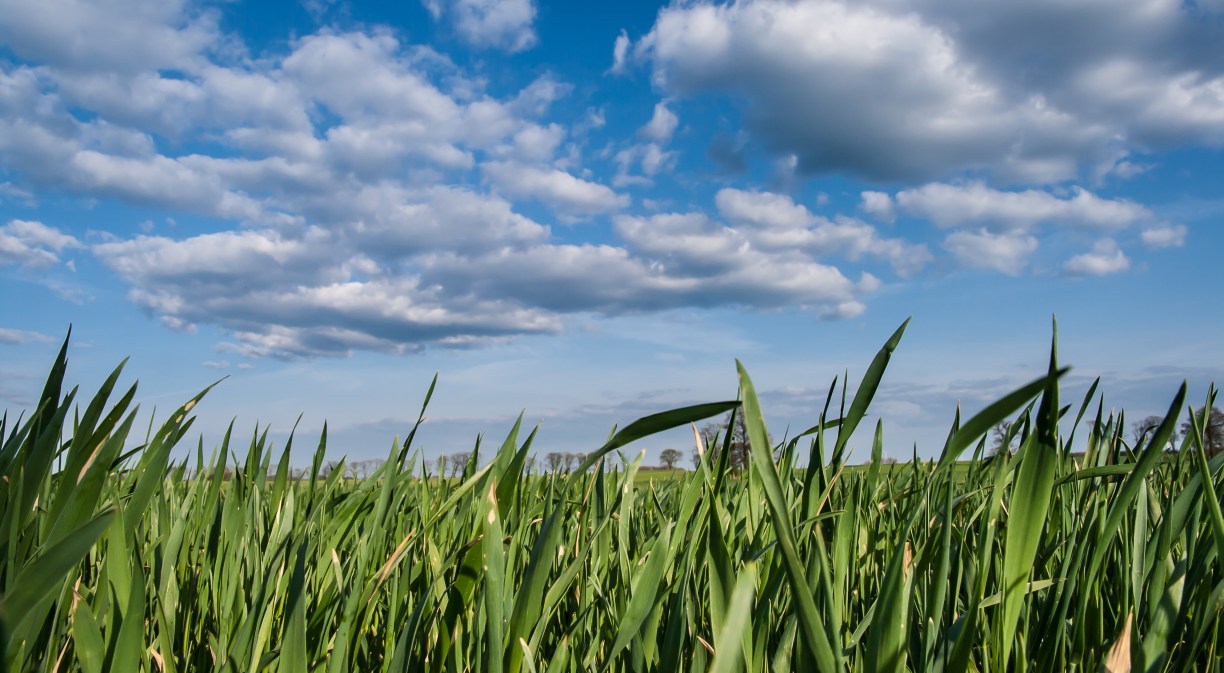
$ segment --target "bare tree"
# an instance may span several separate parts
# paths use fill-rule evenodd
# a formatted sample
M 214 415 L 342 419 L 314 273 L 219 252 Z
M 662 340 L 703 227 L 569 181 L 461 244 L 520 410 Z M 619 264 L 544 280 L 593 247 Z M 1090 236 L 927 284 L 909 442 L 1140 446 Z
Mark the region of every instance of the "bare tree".
M 551 472 L 556 472 L 560 471 L 564 458 L 564 454 L 557 452 L 549 452 L 546 457 L 548 465 L 548 470 Z
M 1150 415 L 1132 424 L 1134 444 L 1137 447 L 1147 435 L 1151 434 L 1160 424 L 1163 420 L 1162 416 Z
M 994 426 L 991 431 L 992 439 L 992 452 L 996 454 L 1004 452 L 1010 453 L 1013 448 L 1012 443 L 1015 438 L 1009 437 L 1012 427 L 1012 421 L 1002 421 Z
M 463 452 L 454 454 L 449 457 L 447 462 L 451 464 L 452 473 L 452 477 L 456 477 L 461 476 L 471 458 L 471 452 Z
M 734 427 L 730 431 L 730 451 L 727 458 L 729 467 L 734 470 L 746 468 L 751 459 L 751 450 L 742 410 L 736 410 Z M 727 440 L 728 425 L 730 421 L 730 413 L 722 423 L 711 422 L 704 425 L 698 430 L 710 463 L 714 464 L 719 460 L 723 447 Z M 694 451 L 693 460 L 695 467 L 700 467 L 700 456 Z M 767 441 L 772 442 L 767 436 Z
M 1203 448 L 1210 456 L 1224 451 L 1224 412 L 1214 405 L 1204 420 L 1202 408 L 1196 411 L 1191 407 L 1191 413 L 1197 425 L 1202 427 Z M 1196 433 L 1190 421 L 1185 421 L 1181 427 L 1182 432 L 1184 436 L 1192 436 Z
M 385 461 L 382 459 L 367 459 L 369 460 L 357 461 L 351 464 L 350 469 L 353 477 L 359 479 L 365 479 L 369 477 L 382 466 Z
M 344 469 L 344 461 L 337 461 L 333 460 L 327 462 L 321 466 L 319 476 L 323 478 L 330 477 L 331 473 L 338 469 Z
M 673 448 L 666 448 L 660 454 L 660 458 L 665 468 L 670 470 L 674 469 L 683 456 L 681 452 Z

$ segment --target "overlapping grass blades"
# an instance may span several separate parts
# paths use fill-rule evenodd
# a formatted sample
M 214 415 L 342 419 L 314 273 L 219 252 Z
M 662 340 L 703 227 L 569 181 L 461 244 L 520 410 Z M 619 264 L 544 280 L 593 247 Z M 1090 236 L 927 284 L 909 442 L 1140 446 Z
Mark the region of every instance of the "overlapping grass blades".
M 1224 457 L 1207 455 L 1200 427 L 1184 436 L 1179 452 L 1164 449 L 1186 411 L 1186 386 L 1177 392 L 1163 422 L 1136 446 L 1126 444 L 1121 414 L 1107 414 L 1094 383 L 1064 437 L 1069 408 L 1060 407 L 1056 347 L 1044 374 L 962 421 L 958 414 L 938 460 L 885 464 L 886 422 L 856 436 L 906 328 L 904 324 L 889 339 L 854 389 L 841 389 L 840 418 L 830 417 L 835 387 L 809 430 L 773 446 L 749 371 L 739 364 L 739 399 L 665 411 L 625 425 L 571 474 L 524 474 L 536 430 L 521 439 L 521 419 L 484 463 L 473 453 L 459 479 L 426 474 L 413 438 L 425 413 L 369 479 L 350 479 L 340 469 L 320 478 L 327 442 L 325 429 L 304 478 L 291 476 L 291 443 L 277 449 L 259 429 L 241 449 L 229 432 L 211 454 L 197 444 L 192 461 L 176 464 L 198 395 L 142 439 L 132 438 L 134 385 L 112 402 L 121 366 L 81 411 L 74 391 L 63 392 L 67 344 L 53 364 L 38 407 L 25 418 L 0 420 L 0 616 L 4 668 L 14 671 L 282 672 L 411 671 L 912 671 L 1095 670 L 1128 662 L 1134 671 L 1205 671 L 1221 665 L 1224 531 L 1220 494 Z M 728 412 L 744 415 L 752 459 L 743 471 L 731 470 L 725 450 L 687 474 L 644 480 L 640 456 L 620 453 L 636 439 Z M 988 451 L 984 434 L 1006 419 L 1021 447 L 1016 454 Z M 871 445 L 868 467 L 844 465 L 858 441 Z

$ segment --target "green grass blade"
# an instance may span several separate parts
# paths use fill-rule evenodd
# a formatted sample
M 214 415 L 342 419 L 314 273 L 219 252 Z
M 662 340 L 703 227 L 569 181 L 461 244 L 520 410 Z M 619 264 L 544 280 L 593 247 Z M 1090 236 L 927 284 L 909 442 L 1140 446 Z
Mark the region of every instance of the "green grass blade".
M 715 635 L 715 656 L 708 673 L 730 673 L 739 669 L 742 664 L 742 646 L 745 640 L 744 636 L 746 632 L 750 632 L 749 618 L 752 613 L 753 600 L 757 579 L 757 574 L 754 563 L 747 563 L 740 573 L 729 601 L 727 619 Z
M 781 550 L 802 627 L 802 639 L 820 671 L 842 671 L 844 666 L 839 648 L 834 648 L 807 581 L 807 574 L 796 547 L 796 543 L 789 516 L 789 508 L 773 462 L 772 452 L 755 389 L 745 368 L 737 361 L 747 431 L 749 436 L 753 465 L 759 474 L 763 485 Z

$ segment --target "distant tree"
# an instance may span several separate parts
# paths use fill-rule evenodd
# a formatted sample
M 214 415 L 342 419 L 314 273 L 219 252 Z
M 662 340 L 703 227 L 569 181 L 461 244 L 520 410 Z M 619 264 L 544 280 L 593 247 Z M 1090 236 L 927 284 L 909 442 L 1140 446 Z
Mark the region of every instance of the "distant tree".
M 546 455 L 546 458 L 549 472 L 556 472 L 560 471 L 564 460 L 564 454 L 557 452 L 551 452 Z
M 1012 421 L 1002 421 L 993 427 L 991 431 L 992 439 L 992 452 L 997 454 L 1005 451 L 1011 453 L 1013 446 L 1012 447 L 1013 438 L 1009 438 L 1012 426 Z
M 366 460 L 353 462 L 351 466 L 351 473 L 354 478 L 361 479 L 365 479 L 369 477 L 382 466 L 385 461 L 382 459 L 370 459 Z
M 736 410 L 734 426 L 730 431 L 730 451 L 728 455 L 728 467 L 734 470 L 744 469 L 751 460 L 751 450 L 742 410 Z M 714 422 L 707 423 L 700 428 L 698 432 L 710 463 L 714 464 L 719 460 L 723 447 L 727 440 L 728 425 L 730 421 L 730 415 L 720 423 Z M 695 467 L 699 469 L 701 460 L 695 449 L 693 459 Z M 767 441 L 773 442 L 767 437 Z
M 343 469 L 344 465 L 344 461 L 336 461 L 332 460 L 325 463 L 321 466 L 319 474 L 321 478 L 326 478 L 330 476 L 332 472 L 338 469 Z
M 1160 424 L 1163 420 L 1162 416 L 1154 415 L 1149 415 L 1143 419 L 1135 422 L 1132 426 L 1134 441 L 1134 445 L 1137 447 L 1147 435 L 1151 434 Z M 1176 438 L 1171 438 L 1171 441 Z
M 1191 407 L 1191 413 L 1197 424 L 1202 426 L 1203 449 L 1210 455 L 1224 451 L 1224 413 L 1217 407 L 1213 406 L 1206 418 L 1203 418 L 1203 409 L 1196 411 Z M 1189 420 L 1180 427 L 1184 436 L 1193 436 L 1195 431 Z
M 458 477 L 462 475 L 468 463 L 471 459 L 471 452 L 462 452 L 451 455 L 447 461 L 451 466 L 452 472 L 452 477 Z
M 573 459 L 573 469 L 577 469 L 587 458 L 588 454 L 583 452 L 576 452 L 571 454 Z
M 665 468 L 670 470 L 674 469 L 683 456 L 681 452 L 673 448 L 668 448 L 661 451 L 660 458 Z

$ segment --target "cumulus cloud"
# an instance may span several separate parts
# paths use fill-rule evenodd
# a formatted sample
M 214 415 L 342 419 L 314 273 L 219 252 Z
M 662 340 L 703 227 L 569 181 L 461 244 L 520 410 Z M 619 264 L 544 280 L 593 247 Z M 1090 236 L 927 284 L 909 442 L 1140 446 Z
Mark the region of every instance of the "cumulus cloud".
M 1130 262 L 1113 239 L 1106 238 L 1095 243 L 1091 251 L 1073 257 L 1064 263 L 1063 268 L 1068 274 L 1084 276 L 1103 276 L 1122 272 L 1130 268 Z
M 517 251 L 500 251 L 472 260 L 443 256 L 429 261 L 428 276 L 441 278 L 447 287 L 507 299 L 514 297 L 556 312 L 598 311 L 607 315 L 693 306 L 706 307 L 734 305 L 762 308 L 790 305 L 818 307 L 852 298 L 856 288 L 835 267 L 819 264 L 799 255 L 773 256 L 734 247 L 733 235 L 718 235 L 712 222 L 688 215 L 663 215 L 650 218 L 617 217 L 617 230 L 627 241 L 628 249 L 604 245 L 556 245 Z
M 1120 168 L 1131 142 L 1117 110 L 1087 123 L 1079 109 L 1030 92 L 966 42 L 979 28 L 947 24 L 937 8 L 898 14 L 891 4 L 743 0 L 735 4 L 677 3 L 661 12 L 653 31 L 635 46 L 623 31 L 613 47 L 612 74 L 648 60 L 663 99 L 635 138 L 613 140 L 588 164 L 586 143 L 599 143 L 606 110 L 593 106 L 574 127 L 554 120 L 573 87 L 547 74 L 517 91 L 492 90 L 479 74 L 387 28 L 319 29 L 252 57 L 239 37 L 220 32 L 217 12 L 178 2 L 95 3 L 76 12 L 74 0 L 0 1 L 0 39 L 20 61 L 0 64 L 0 188 L 7 195 L 53 193 L 203 215 L 207 229 L 147 227 L 141 237 L 94 239 L 89 251 L 128 286 L 130 300 L 174 330 L 221 327 L 226 358 L 340 355 L 360 349 L 400 353 L 428 347 L 466 347 L 563 329 L 569 316 L 591 313 L 619 315 L 688 307 L 802 307 L 827 320 L 861 315 L 884 273 L 911 277 L 933 261 L 927 246 L 887 234 L 855 216 L 817 215 L 782 189 L 805 171 L 824 170 L 902 178 L 968 170 L 981 182 L 938 182 L 894 192 L 862 191 L 861 215 L 885 222 L 909 215 L 948 229 L 943 248 L 964 264 L 1016 274 L 1026 266 L 1044 226 L 1068 224 L 1111 234 L 1138 225 L 1148 246 L 1173 245 L 1185 235 L 1136 204 L 1079 190 L 1064 193 L 996 189 L 993 178 L 1062 179 L 1096 160 Z M 729 171 L 746 171 L 751 150 L 772 151 L 775 190 L 723 188 L 710 203 L 680 204 L 663 192 L 640 199 L 645 216 L 621 188 L 666 183 L 682 157 L 675 143 L 677 97 L 728 92 L 743 108 L 747 129 L 733 128 L 708 152 Z M 480 46 L 519 52 L 535 43 L 533 0 L 425 0 L 426 7 L 462 39 Z M 15 220 L 0 228 L 0 263 L 40 270 L 59 263 L 83 242 L 43 224 Z M 554 232 L 554 224 L 607 215 L 613 223 L 598 243 L 574 243 L 572 230 Z M 1208 67 L 1201 82 L 1179 82 L 1182 95 L 1200 95 L 1200 132 L 1214 124 L 1206 86 L 1216 77 Z
M 725 188 L 717 193 L 716 202 L 721 213 L 751 240 L 754 245 L 767 249 L 799 248 L 821 257 L 840 255 L 854 261 L 867 255 L 887 261 L 899 275 L 908 276 L 919 270 L 931 260 L 931 255 L 925 246 L 879 236 L 875 228 L 862 221 L 842 216 L 832 220 L 814 215 L 804 206 L 796 203 L 788 196 L 773 193 Z
M 928 219 L 938 226 L 946 228 L 970 225 L 985 227 L 993 231 L 1025 231 L 1042 224 L 1063 224 L 1108 230 L 1122 229 L 1136 223 L 1156 220 L 1154 214 L 1141 205 L 1125 199 L 1103 199 L 1081 188 L 1075 188 L 1071 197 L 1062 198 L 1044 190 L 1005 191 L 992 188 L 978 182 L 962 185 L 936 183 L 898 192 L 895 196 L 897 206 L 911 214 Z
M 890 222 L 895 219 L 894 207 L 891 196 L 887 193 L 875 191 L 865 191 L 860 194 L 861 200 L 860 208 L 865 212 L 881 221 Z
M 498 188 L 508 194 L 537 199 L 566 216 L 577 217 L 595 215 L 617 210 L 629 206 L 629 197 L 618 194 L 604 185 L 580 179 L 560 170 L 539 168 L 514 162 L 488 162 L 482 165 L 482 170 Z
M 656 143 L 663 144 L 669 142 L 679 123 L 678 117 L 668 109 L 666 102 L 662 101 L 655 105 L 651 119 L 639 132 L 640 136 Z
M 200 323 L 220 324 L 236 337 L 233 352 L 249 356 L 304 357 L 322 354 L 342 354 L 353 348 L 400 352 L 425 345 L 558 329 L 557 319 L 542 312 L 477 297 L 452 296 L 436 284 L 423 281 L 416 273 L 399 274 L 350 249 L 344 239 L 317 229 L 295 240 L 267 230 L 202 235 L 182 240 L 146 236 L 95 245 L 95 254 L 133 286 L 130 296 L 135 303 L 164 316 L 182 330 Z
M 424 4 L 436 20 L 446 18 L 452 23 L 457 33 L 465 42 L 476 47 L 501 49 L 510 52 L 519 52 L 533 47 L 538 41 L 532 25 L 537 11 L 534 0 L 425 0 Z
M 153 70 L 192 70 L 201 63 L 200 54 L 219 39 L 214 15 L 194 10 L 183 0 L 105 0 L 85 2 L 78 0 L 7 0 L 0 12 L 0 41 L 20 57 L 71 70 L 125 72 Z
M 244 153 L 220 158 L 206 153 L 171 156 L 160 153 L 151 132 L 161 129 L 161 121 L 94 104 L 86 96 L 71 100 L 97 112 L 98 117 L 84 122 L 71 114 L 61 86 L 65 73 L 51 69 L 18 66 L 0 72 L 0 165 L 41 187 L 66 188 L 80 195 L 119 198 L 133 203 L 180 209 L 227 219 L 267 224 L 298 225 L 301 218 L 286 213 L 312 197 L 359 193 L 368 184 L 396 184 L 411 165 L 414 173 L 433 182 L 441 170 L 471 168 L 478 152 L 523 159 L 546 161 L 564 136 L 564 127 L 538 124 L 533 119 L 567 91 L 566 86 L 544 76 L 508 100 L 496 100 L 476 90 L 445 92 L 433 80 L 421 56 L 386 32 L 336 34 L 326 30 L 300 39 L 282 60 L 265 63 L 264 73 L 210 65 L 185 78 L 170 78 L 153 71 L 130 76 L 192 91 L 182 115 L 172 104 L 170 116 L 191 121 L 194 116 L 209 116 L 210 123 L 195 130 L 211 141 L 213 124 L 222 126 L 224 138 Z M 316 105 L 334 116 L 333 123 L 316 128 L 309 115 Z M 152 97 L 147 107 L 161 109 L 164 98 Z M 260 112 L 280 109 L 279 116 Z
M 1038 246 L 1038 235 L 1068 229 L 1088 231 L 1117 232 L 1142 226 L 1140 237 L 1148 247 L 1180 246 L 1186 234 L 1186 226 L 1164 223 L 1149 209 L 1130 200 L 1103 198 L 1079 187 L 1073 187 L 1069 193 L 1056 193 L 1042 189 L 1013 191 L 997 189 L 977 181 L 963 184 L 933 183 L 891 194 L 866 190 L 861 195 L 860 209 L 886 222 L 900 213 L 927 220 L 939 228 L 953 230 L 945 237 L 944 246 L 962 266 L 996 270 L 1013 276 L 1021 272 Z M 1063 269 L 1070 273 L 1097 275 L 1125 270 L 1129 263 L 1112 237 L 1098 245 L 1105 246 L 1066 262 Z
M 617 172 L 613 179 L 613 185 L 617 187 L 636 185 L 649 185 L 653 183 L 653 177 L 675 161 L 676 155 L 674 151 L 665 150 L 658 144 L 652 142 L 632 145 L 617 152 L 614 158 L 617 168 Z
M 994 233 L 984 229 L 973 231 L 959 231 L 951 233 L 945 238 L 944 247 L 965 267 L 994 270 L 1009 275 L 1018 275 L 1027 264 L 1028 257 L 1038 249 L 1038 240 L 1032 236 L 1014 232 Z
M 11 264 L 29 268 L 45 268 L 59 263 L 61 254 L 65 249 L 82 247 L 80 242 L 74 237 L 40 222 L 13 219 L 0 228 L 0 265 Z
M 1055 3 L 1027 3 L 1003 7 L 965 1 L 920 3 L 756 0 L 722 4 L 702 0 L 674 4 L 661 11 L 651 32 L 637 43 L 635 51 L 652 64 L 655 83 L 670 95 L 726 94 L 740 103 L 750 130 L 775 154 L 795 153 L 803 172 L 847 172 L 879 180 L 932 180 L 971 171 L 1014 182 L 1056 182 L 1085 175 L 1101 176 L 1129 153 L 1190 142 L 1224 143 L 1224 60 L 1205 56 L 1224 38 L 1224 23 L 1200 20 L 1191 8 L 1172 2 L 1072 6 Z
M 1144 244 L 1152 248 L 1178 247 L 1183 246 L 1187 232 L 1186 225 L 1167 225 L 1149 228 L 1142 231 L 1141 237 Z

